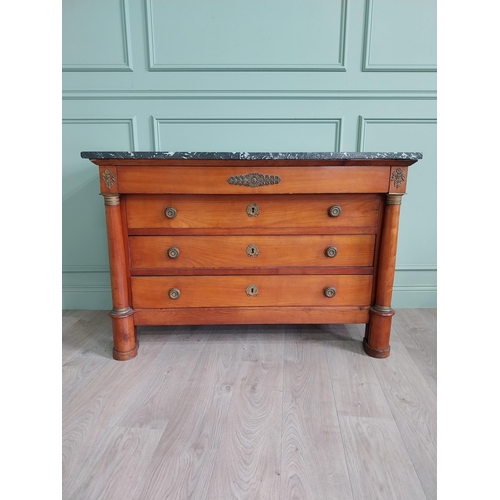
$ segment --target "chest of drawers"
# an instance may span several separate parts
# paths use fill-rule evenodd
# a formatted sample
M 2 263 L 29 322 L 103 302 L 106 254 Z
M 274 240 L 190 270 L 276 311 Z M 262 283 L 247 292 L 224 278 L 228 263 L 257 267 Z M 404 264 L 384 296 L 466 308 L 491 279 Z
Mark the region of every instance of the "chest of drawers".
M 100 190 L 105 202 L 113 308 L 111 312 L 115 360 L 128 360 L 138 353 L 137 325 L 316 323 L 365 323 L 364 351 L 372 357 L 388 357 L 392 315 L 391 303 L 401 199 L 405 192 L 409 166 L 422 157 L 421 153 L 180 153 L 82 152 L 81 156 L 99 165 Z

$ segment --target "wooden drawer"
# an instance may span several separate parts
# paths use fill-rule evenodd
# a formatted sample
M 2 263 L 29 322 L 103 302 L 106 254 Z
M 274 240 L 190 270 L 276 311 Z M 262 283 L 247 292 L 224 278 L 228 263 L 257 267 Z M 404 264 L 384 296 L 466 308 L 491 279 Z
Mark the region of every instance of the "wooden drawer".
M 139 269 L 224 268 L 241 268 L 286 266 L 373 266 L 375 235 L 310 235 L 290 236 L 286 235 L 274 236 L 193 236 L 130 236 L 131 269 Z
M 118 184 L 120 193 L 146 193 L 153 194 L 163 193 L 206 194 L 240 194 L 245 195 L 252 190 L 253 194 L 330 193 L 382 193 L 387 192 L 390 174 L 390 168 L 386 162 L 375 167 L 358 165 L 354 168 L 350 166 L 314 166 L 310 165 L 294 166 L 281 166 L 275 161 L 261 163 L 244 161 L 236 162 L 196 161 L 196 166 L 187 161 L 181 161 L 174 167 L 170 161 L 142 162 L 138 160 L 131 160 L 120 166 L 118 170 Z
M 251 306 L 369 306 L 372 288 L 372 275 L 296 275 L 242 276 L 143 276 L 131 278 L 133 308 L 173 308 Z M 336 294 L 332 297 L 327 297 L 324 292 L 327 287 L 333 287 Z M 180 295 L 176 300 L 169 297 L 170 290 L 180 290 Z
M 352 233 L 354 228 L 362 228 L 371 233 L 377 226 L 380 199 L 378 195 L 368 194 L 366 195 L 277 195 L 231 196 L 205 195 L 128 195 L 126 201 L 128 226 L 131 234 L 148 234 L 144 229 L 164 230 L 164 234 L 189 234 L 190 230 L 212 230 L 211 234 L 252 234 L 257 229 L 262 233 L 272 234 L 301 232 L 312 234 L 325 234 L 336 229 Z M 169 218 L 164 214 L 167 208 L 175 209 L 174 218 Z M 329 216 L 329 210 L 333 207 L 337 207 L 338 216 Z M 162 234 L 157 231 L 152 234 Z

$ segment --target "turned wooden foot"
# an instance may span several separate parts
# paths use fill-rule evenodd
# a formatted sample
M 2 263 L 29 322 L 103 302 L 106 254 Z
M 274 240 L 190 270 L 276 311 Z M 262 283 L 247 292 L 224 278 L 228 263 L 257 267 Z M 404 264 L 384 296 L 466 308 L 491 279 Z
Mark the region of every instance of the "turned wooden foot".
M 387 358 L 390 354 L 390 338 L 392 319 L 394 312 L 391 308 L 374 306 L 370 310 L 370 321 L 367 327 L 365 337 L 363 341 L 363 345 L 365 353 L 372 357 L 379 358 Z
M 133 320 L 133 310 L 129 308 L 122 310 L 117 310 L 113 309 L 109 314 L 112 319 L 113 337 L 114 344 L 113 351 L 113 357 L 115 360 L 124 361 L 129 360 L 137 356 L 138 350 L 138 346 L 136 330 Z

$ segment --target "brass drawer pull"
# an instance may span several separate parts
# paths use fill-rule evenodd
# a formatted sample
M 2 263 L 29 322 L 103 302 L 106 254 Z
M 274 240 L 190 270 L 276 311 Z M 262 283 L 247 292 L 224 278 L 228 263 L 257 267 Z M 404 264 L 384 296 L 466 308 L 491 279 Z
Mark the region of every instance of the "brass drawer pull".
M 175 208 L 171 207 L 167 207 L 164 212 L 165 216 L 170 219 L 171 219 L 175 218 L 177 214 L 177 210 Z
M 326 287 L 324 290 L 324 294 L 327 298 L 331 298 L 335 296 L 336 295 L 336 291 L 334 287 Z
M 175 300 L 179 298 L 181 294 L 180 290 L 177 288 L 173 288 L 169 290 L 169 297 L 173 300 Z
M 180 254 L 180 250 L 176 247 L 170 247 L 167 253 L 169 258 L 174 259 L 178 258 Z
M 259 254 L 259 250 L 258 246 L 254 244 L 251 244 L 247 246 L 246 252 L 249 257 L 257 257 Z
M 247 286 L 246 291 L 247 295 L 250 296 L 256 296 L 258 293 L 258 289 L 257 285 L 253 284 L 251 284 Z
M 337 255 L 338 251 L 336 247 L 332 246 L 329 246 L 325 251 L 325 255 L 330 258 L 334 258 Z
M 256 204 L 258 203 L 251 203 L 247 206 L 246 211 L 248 216 L 251 217 L 255 217 L 259 215 L 260 214 L 260 210 L 258 205 Z
M 340 206 L 336 205 L 334 205 L 330 207 L 328 212 L 330 217 L 336 217 L 340 216 L 342 211 Z

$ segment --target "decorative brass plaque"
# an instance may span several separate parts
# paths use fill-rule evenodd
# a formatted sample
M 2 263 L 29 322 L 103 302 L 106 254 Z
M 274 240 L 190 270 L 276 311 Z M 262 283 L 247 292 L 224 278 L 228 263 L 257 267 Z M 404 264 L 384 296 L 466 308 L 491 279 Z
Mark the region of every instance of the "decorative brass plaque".
M 258 205 L 255 203 L 251 203 L 247 206 L 246 211 L 249 217 L 255 217 L 259 215 L 260 214 L 260 210 Z
M 403 183 L 405 181 L 406 177 L 404 173 L 401 168 L 398 168 L 392 173 L 391 178 L 392 182 L 393 180 L 394 186 L 395 188 L 399 188 Z
M 247 246 L 246 252 L 249 257 L 257 257 L 259 254 L 259 250 L 258 246 L 254 244 L 251 244 Z
M 105 169 L 101 176 L 102 181 L 108 189 L 111 189 L 115 181 L 115 177 L 113 173 L 109 170 Z
M 324 289 L 324 294 L 327 298 L 331 298 L 335 296 L 336 295 L 336 291 L 334 287 L 328 287 Z
M 258 293 L 258 289 L 257 285 L 253 284 L 251 284 L 247 286 L 246 291 L 247 295 L 250 296 L 256 296 Z
M 280 176 L 273 175 L 265 175 L 257 173 L 252 173 L 244 175 L 232 176 L 228 178 L 228 183 L 234 185 L 245 186 L 255 188 L 255 187 L 278 184 L 281 180 Z

